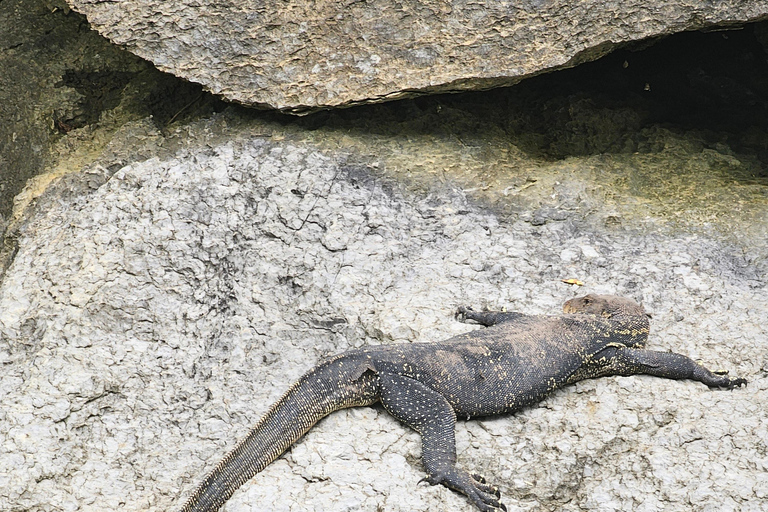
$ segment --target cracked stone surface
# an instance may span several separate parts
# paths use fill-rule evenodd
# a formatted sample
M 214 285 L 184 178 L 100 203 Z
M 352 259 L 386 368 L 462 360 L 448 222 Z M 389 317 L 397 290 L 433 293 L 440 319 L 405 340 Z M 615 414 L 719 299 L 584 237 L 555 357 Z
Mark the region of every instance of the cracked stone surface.
M 215 2 L 194 0 L 169 3 L 145 0 L 108 1 L 102 0 L 68 0 L 68 5 L 87 16 L 91 26 L 113 42 L 154 63 L 159 69 L 205 86 L 209 90 L 237 103 L 295 111 L 392 99 L 422 93 L 475 90 L 513 84 L 529 76 L 599 58 L 617 47 L 639 40 L 719 25 L 731 26 L 767 17 L 768 4 L 765 0 L 704 2 L 693 0 L 570 1 L 506 0 L 488 2 L 417 0 L 360 2 L 250 1 Z
M 521 204 L 517 215 L 490 208 L 452 181 L 434 181 L 427 187 L 406 185 L 389 174 L 393 160 L 329 150 L 313 140 L 313 135 L 266 129 L 222 115 L 182 128 L 184 144 L 114 169 L 107 156 L 61 179 L 38 200 L 36 210 L 19 230 L 19 250 L 0 287 L 0 508 L 9 511 L 171 511 L 288 386 L 322 357 L 364 344 L 438 340 L 474 328 L 452 320 L 458 304 L 547 314 L 558 311 L 565 299 L 588 292 L 615 293 L 635 298 L 653 313 L 650 348 L 680 352 L 750 380 L 748 388 L 714 392 L 700 384 L 642 377 L 609 378 L 579 383 L 514 416 L 458 422 L 458 461 L 499 485 L 510 511 L 645 510 L 764 510 L 768 492 L 768 378 L 768 342 L 764 326 L 768 311 L 765 252 L 705 230 L 661 230 L 653 224 L 610 223 L 617 206 L 595 202 L 587 186 L 568 200 Z M 418 436 L 375 407 L 338 412 L 323 420 L 285 455 L 241 488 L 223 509 L 227 511 L 383 511 L 474 510 L 469 501 L 444 488 L 417 484 L 423 476 Z M 134 123 L 116 135 L 115 148 L 128 141 L 161 144 L 149 124 Z M 561 282 L 571 276 L 583 280 L 584 288 Z

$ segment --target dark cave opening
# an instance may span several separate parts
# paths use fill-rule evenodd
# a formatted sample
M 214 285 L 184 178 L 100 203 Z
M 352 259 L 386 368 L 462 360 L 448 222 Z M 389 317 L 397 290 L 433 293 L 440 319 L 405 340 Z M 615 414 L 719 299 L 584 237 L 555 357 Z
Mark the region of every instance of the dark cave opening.
M 547 159 L 558 159 L 589 154 L 642 152 L 652 150 L 642 130 L 655 126 L 679 133 L 694 133 L 706 146 L 723 147 L 759 164 L 761 177 L 768 176 L 768 24 L 762 22 L 726 30 L 686 32 L 629 45 L 595 61 L 530 78 L 512 86 L 485 91 L 432 95 L 382 104 L 320 112 L 298 119 L 286 117 L 283 122 L 297 123 L 306 128 L 358 129 L 381 135 L 407 132 L 458 135 L 467 140 L 475 136 L 480 140 L 490 127 L 504 129 L 514 143 L 529 154 Z

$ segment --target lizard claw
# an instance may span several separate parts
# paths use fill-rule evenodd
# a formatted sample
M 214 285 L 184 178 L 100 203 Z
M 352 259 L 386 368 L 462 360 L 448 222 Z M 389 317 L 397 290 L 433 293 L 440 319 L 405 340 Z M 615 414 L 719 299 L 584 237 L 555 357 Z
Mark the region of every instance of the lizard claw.
M 711 388 L 716 388 L 728 390 L 747 385 L 748 383 L 747 379 L 741 378 L 731 379 L 723 375 L 718 375 L 718 378 L 713 379 L 705 383 Z
M 747 380 L 742 378 L 736 378 L 732 379 L 727 376 L 727 372 L 713 372 L 695 363 L 694 362 L 695 367 L 690 378 L 697 380 L 705 384 L 711 388 L 727 389 L 730 390 L 747 384 Z
M 499 510 L 506 512 L 507 509 L 505 505 L 499 501 L 500 493 L 498 487 L 487 484 L 485 479 L 481 476 L 477 474 L 470 474 L 454 467 L 442 475 L 430 477 L 426 480 L 433 484 L 439 483 L 465 495 L 483 512 L 493 512 Z
M 747 386 L 748 382 L 746 379 L 742 378 L 738 378 L 736 379 L 730 380 L 728 385 L 728 389 L 733 389 L 737 387 L 746 386 Z
M 499 489 L 495 486 L 487 484 L 486 479 L 482 476 L 476 473 L 472 473 L 471 477 L 476 483 L 476 487 L 481 490 L 487 493 L 492 494 L 498 499 L 500 498 L 501 494 Z

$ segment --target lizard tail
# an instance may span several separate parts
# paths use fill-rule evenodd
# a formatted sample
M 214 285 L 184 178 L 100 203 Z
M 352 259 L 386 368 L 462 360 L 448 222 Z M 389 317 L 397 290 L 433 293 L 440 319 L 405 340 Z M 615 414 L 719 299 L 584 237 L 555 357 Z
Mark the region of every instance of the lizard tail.
M 379 397 L 378 377 L 365 361 L 358 357 L 342 354 L 316 367 L 302 377 L 267 412 L 236 447 L 226 455 L 197 488 L 179 512 L 213 512 L 219 509 L 238 488 L 277 458 L 321 419 L 334 411 L 349 407 L 369 405 L 377 401 Z

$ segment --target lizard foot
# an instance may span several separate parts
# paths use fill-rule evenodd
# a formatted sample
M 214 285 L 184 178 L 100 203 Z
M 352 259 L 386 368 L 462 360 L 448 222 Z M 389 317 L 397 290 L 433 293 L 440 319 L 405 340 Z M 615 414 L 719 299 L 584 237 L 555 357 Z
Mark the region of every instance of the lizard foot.
M 718 388 L 730 390 L 739 387 L 747 385 L 748 381 L 743 378 L 738 378 L 732 379 L 723 373 L 714 373 L 714 372 L 709 375 L 704 375 L 701 381 L 711 388 Z
M 500 493 L 498 487 L 487 484 L 485 479 L 481 476 L 476 474 L 471 475 L 467 472 L 454 467 L 439 475 L 431 475 L 425 480 L 433 485 L 441 484 L 465 495 L 483 512 L 495 512 L 499 510 L 507 512 L 506 506 L 499 501 Z
M 475 312 L 471 307 L 460 306 L 455 313 L 455 317 L 458 321 L 463 322 L 470 320 L 472 316 Z
M 729 381 L 727 385 L 718 387 L 725 387 L 728 389 L 733 389 L 742 385 L 746 386 L 749 382 L 745 379 L 741 378 L 734 379 L 726 379 Z M 725 376 L 729 374 L 728 370 L 715 370 L 711 372 L 718 376 Z
M 741 378 L 737 378 L 735 379 L 729 379 L 729 383 L 727 387 L 729 389 L 733 389 L 737 387 L 741 387 L 742 385 L 746 386 L 748 383 L 747 379 Z

